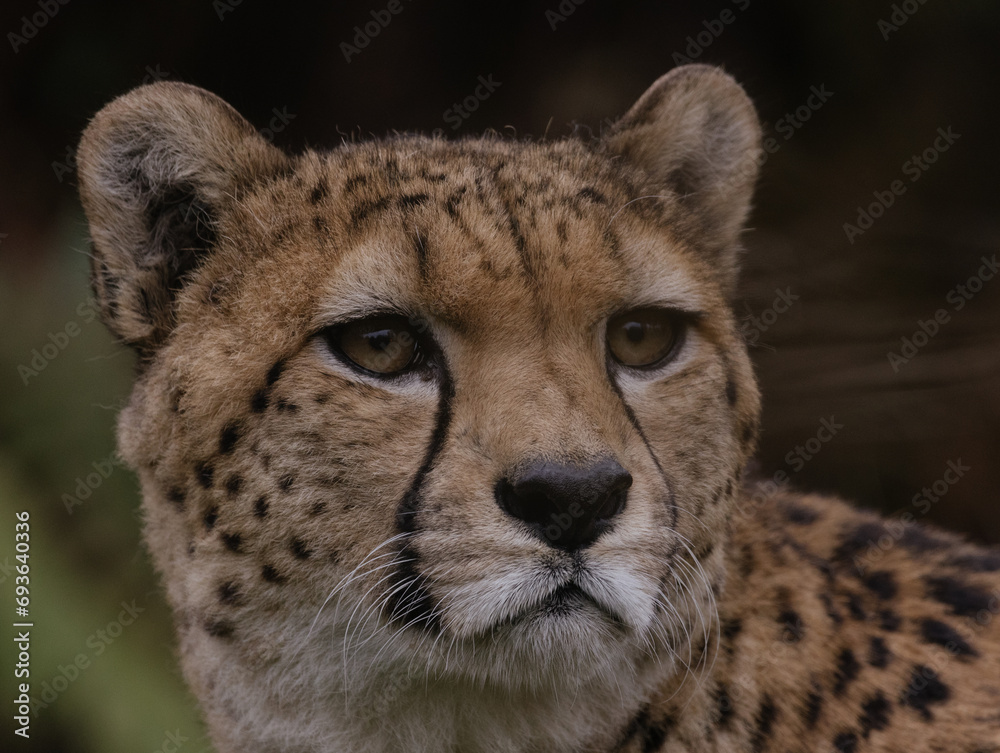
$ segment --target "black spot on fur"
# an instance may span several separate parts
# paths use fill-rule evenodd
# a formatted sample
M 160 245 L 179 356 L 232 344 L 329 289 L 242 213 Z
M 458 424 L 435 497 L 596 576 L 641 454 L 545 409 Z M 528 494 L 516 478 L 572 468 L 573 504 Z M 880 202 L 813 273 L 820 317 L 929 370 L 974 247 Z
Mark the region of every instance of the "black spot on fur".
M 802 619 L 798 613 L 790 608 L 786 608 L 778 616 L 778 623 L 782 626 L 781 631 L 782 640 L 788 643 L 797 643 L 803 638 L 805 629 Z
M 732 642 L 741 631 L 743 626 L 741 620 L 737 618 L 723 620 L 721 624 L 721 632 L 723 640 L 727 642 Z
M 175 505 L 178 509 L 183 510 L 185 506 L 185 494 L 179 487 L 173 487 L 168 490 L 167 497 L 169 501 Z
M 403 195 L 397 198 L 397 206 L 404 210 L 409 210 L 421 206 L 429 200 L 428 194 L 424 193 L 416 193 Z
M 234 632 L 233 624 L 223 621 L 210 620 L 205 623 L 205 630 L 210 636 L 223 639 L 230 638 Z
M 724 684 L 720 684 L 717 688 L 715 694 L 716 716 L 716 722 L 720 727 L 725 728 L 730 722 L 735 710 L 730 696 L 728 690 L 728 686 Z
M 786 502 L 782 507 L 785 516 L 788 521 L 794 524 L 801 525 L 809 525 L 815 522 L 819 517 L 817 513 L 805 507 Z
M 447 197 L 445 208 L 449 215 L 453 219 L 457 219 L 459 215 L 458 209 L 458 205 L 467 189 L 464 186 L 459 188 Z
M 822 689 L 816 682 L 813 682 L 802 711 L 802 718 L 808 728 L 813 728 L 816 724 L 822 710 L 824 699 Z
M 755 718 L 755 728 L 751 740 L 751 749 L 758 753 L 764 749 L 764 745 L 771 735 L 773 729 L 773 725 L 777 717 L 777 709 L 770 695 L 765 694 L 761 705 Z
M 203 488 L 208 489 L 212 487 L 214 472 L 214 468 L 211 462 L 203 461 L 196 465 L 195 470 L 196 477 L 199 483 Z
M 319 181 L 310 194 L 309 200 L 312 205 L 318 205 L 328 194 L 328 186 L 325 177 L 321 177 Z
M 283 373 L 286 365 L 285 359 L 280 359 L 275 362 L 269 370 L 266 376 L 266 386 L 270 388 L 279 380 Z
M 956 655 L 974 657 L 979 655 L 977 651 L 951 626 L 944 622 L 930 618 L 924 618 L 920 624 L 920 635 L 925 642 L 943 646 L 951 653 Z
M 220 435 L 219 446 L 219 454 L 226 455 L 232 452 L 240 436 L 240 425 L 236 422 L 229 422 L 223 428 Z
M 266 496 L 261 496 L 255 501 L 254 508 L 254 515 L 259 518 L 263 518 L 267 516 L 268 512 L 268 501 Z
M 887 534 L 887 530 L 883 524 L 876 522 L 865 522 L 851 529 L 842 536 L 841 542 L 833 553 L 833 558 L 840 561 L 849 560 L 855 555 L 875 545 L 882 536 Z
M 834 748 L 840 753 L 856 753 L 858 740 L 857 735 L 853 732 L 848 731 L 838 734 L 833 741 Z
M 669 719 L 659 724 L 652 725 L 647 729 L 643 738 L 643 742 L 642 749 L 643 753 L 655 753 L 660 750 L 666 740 L 669 727 L 673 723 Z
M 839 653 L 834 678 L 833 694 L 838 696 L 844 693 L 847 687 L 857 676 L 861 666 L 857 660 L 852 650 L 846 647 Z
M 895 597 L 898 592 L 898 587 L 896 583 L 894 575 L 888 571 L 878 571 L 872 573 L 862 580 L 866 587 L 882 600 L 889 600 Z
M 853 593 L 849 593 L 847 597 L 848 610 L 852 618 L 859 621 L 866 621 L 868 618 L 868 614 L 864 607 L 862 599 L 859 594 Z
M 356 191 L 358 187 L 368 183 L 369 177 L 367 174 L 357 174 L 347 178 L 344 185 L 344 192 L 350 194 Z
M 887 666 L 891 657 L 891 653 L 884 639 L 878 636 L 873 636 L 870 640 L 867 660 L 870 665 L 877 668 L 883 668 Z
M 835 626 L 841 625 L 843 621 L 843 617 L 836 608 L 831 598 L 828 593 L 822 592 L 818 594 L 819 601 L 823 604 L 825 612 Z
M 282 492 L 288 492 L 292 487 L 294 483 L 294 476 L 289 474 L 285 474 L 279 481 L 279 486 Z
M 725 396 L 728 403 L 731 407 L 735 406 L 738 399 L 738 394 L 737 387 L 732 378 L 726 380 L 725 391 Z
M 955 556 L 948 560 L 947 564 L 971 572 L 995 572 L 1000 571 L 1000 552 L 986 552 L 979 554 L 972 554 Z
M 242 487 L 243 481 L 242 477 L 237 474 L 233 474 L 225 481 L 225 487 L 228 495 L 232 497 L 237 495 Z
M 276 409 L 280 412 L 294 413 L 298 411 L 299 406 L 282 398 L 276 404 Z
M 222 584 L 218 589 L 219 599 L 223 604 L 232 605 L 238 604 L 241 598 L 239 590 L 236 583 L 230 581 Z
M 299 559 L 307 559 L 311 556 L 312 552 L 300 538 L 294 538 L 290 544 L 290 548 L 294 556 Z
M 950 546 L 951 542 L 944 537 L 935 535 L 919 525 L 907 525 L 899 539 L 901 545 L 913 552 L 920 553 L 939 550 Z
M 928 577 L 926 581 L 929 595 L 936 600 L 951 607 L 954 614 L 965 616 L 976 616 L 980 611 L 989 609 L 991 597 L 989 593 L 981 589 L 950 577 Z
M 950 698 L 950 690 L 940 679 L 936 672 L 928 667 L 922 665 L 918 665 L 913 668 L 908 685 L 901 694 L 899 701 L 901 705 L 909 706 L 919 712 L 924 719 L 928 721 L 934 717 L 929 707 L 931 704 L 942 703 Z
M 428 242 L 421 236 L 420 231 L 416 229 L 413 241 L 413 248 L 415 256 L 417 260 L 418 273 L 421 279 L 425 281 L 428 279 L 429 271 L 429 264 L 426 243 Z
M 242 536 L 238 533 L 231 533 L 227 532 L 221 534 L 222 541 L 228 550 L 235 553 L 241 553 L 242 547 Z
M 275 567 L 269 564 L 265 564 L 262 568 L 261 573 L 263 580 L 273 583 L 280 583 L 286 579 L 278 573 Z
M 661 748 L 666 739 L 668 729 L 674 725 L 673 718 L 667 717 L 657 724 L 653 722 L 650 716 L 648 705 L 643 707 L 628 725 L 616 749 L 624 748 L 630 742 L 637 739 L 641 741 L 641 750 L 645 753 L 653 753 Z
M 598 190 L 592 186 L 585 187 L 576 192 L 576 195 L 583 199 L 594 202 L 596 204 L 608 204 L 608 198 Z
M 204 514 L 203 521 L 206 529 L 211 530 L 214 526 L 218 518 L 218 507 L 213 506 Z
M 361 202 L 353 208 L 350 214 L 350 224 L 356 227 L 371 217 L 381 213 L 390 207 L 390 199 L 384 196 L 376 200 L 367 200 Z
M 888 632 L 894 632 L 899 629 L 901 623 L 901 619 L 893 610 L 885 609 L 878 612 L 879 624 L 880 628 Z
M 862 737 L 867 738 L 871 731 L 883 730 L 887 727 L 892 710 L 891 704 L 880 690 L 873 696 L 864 701 L 862 705 L 862 715 L 860 721 Z
M 309 516 L 317 516 L 321 514 L 325 511 L 326 507 L 326 503 L 322 501 L 319 501 L 312 504 L 309 511 Z
M 255 393 L 251 399 L 251 410 L 255 413 L 261 413 L 265 411 L 268 405 L 270 397 L 270 392 L 266 389 L 260 389 Z

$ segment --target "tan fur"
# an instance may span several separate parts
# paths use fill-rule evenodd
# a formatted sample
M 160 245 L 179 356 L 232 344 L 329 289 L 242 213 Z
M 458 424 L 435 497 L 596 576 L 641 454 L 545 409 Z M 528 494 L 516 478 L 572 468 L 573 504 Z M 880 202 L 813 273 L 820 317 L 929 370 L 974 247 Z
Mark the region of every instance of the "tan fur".
M 120 450 L 141 478 L 149 546 L 175 612 L 184 672 L 203 706 L 219 751 L 529 751 L 1000 750 L 1000 556 L 917 527 L 894 538 L 874 517 L 833 500 L 745 487 L 742 473 L 756 441 L 760 403 L 752 368 L 729 306 L 759 153 L 759 129 L 750 100 L 726 74 L 705 66 L 686 66 L 663 76 L 601 140 L 522 143 L 486 138 L 454 142 L 410 136 L 289 157 L 267 143 L 225 103 L 194 87 L 164 82 L 136 89 L 101 110 L 84 134 L 79 153 L 81 192 L 95 244 L 94 286 L 110 329 L 141 352 L 141 373 L 119 425 Z M 614 457 L 634 478 L 612 530 L 575 554 L 548 546 L 496 504 L 496 481 L 535 459 L 584 464 L 594 457 Z M 333 356 L 320 335 L 331 323 L 396 310 L 437 343 L 444 359 L 430 371 L 391 381 L 358 373 Z M 638 372 L 609 365 L 604 336 L 609 316 L 650 304 L 697 313 L 678 357 L 656 371 Z M 545 607 L 555 589 L 572 581 L 590 597 L 557 614 Z M 893 541 L 876 568 L 863 564 L 868 535 Z M 409 609 L 394 614 L 394 593 Z

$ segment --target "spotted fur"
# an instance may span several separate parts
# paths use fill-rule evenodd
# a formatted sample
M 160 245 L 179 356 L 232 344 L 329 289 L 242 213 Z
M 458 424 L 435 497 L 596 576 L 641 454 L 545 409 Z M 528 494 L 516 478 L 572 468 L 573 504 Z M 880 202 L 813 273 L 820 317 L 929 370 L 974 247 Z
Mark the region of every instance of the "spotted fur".
M 741 88 L 717 69 L 687 65 L 663 77 L 601 139 L 519 142 L 487 137 L 455 142 L 409 135 L 290 157 L 265 141 L 229 106 L 200 89 L 170 82 L 141 87 L 106 106 L 88 127 L 79 149 L 80 187 L 94 242 L 93 284 L 106 324 L 141 356 L 135 390 L 119 421 L 119 447 L 142 481 L 148 543 L 176 616 L 182 664 L 220 751 L 353 752 L 951 751 L 1000 752 L 1000 556 L 941 532 L 887 523 L 833 499 L 758 489 L 743 476 L 756 441 L 760 404 L 753 372 L 731 311 L 739 248 L 760 154 L 757 116 Z M 632 477 L 625 505 L 595 542 L 573 551 L 551 547 L 496 501 L 497 482 L 535 461 L 585 465 L 595 458 L 614 458 Z M 338 322 L 385 310 L 401 313 L 436 350 L 425 369 L 388 380 L 357 371 L 332 352 L 322 334 Z M 683 311 L 688 334 L 670 363 L 645 372 L 618 367 L 608 355 L 604 329 L 610 316 L 643 305 Z M 883 552 L 874 568 L 863 555 L 875 545 Z

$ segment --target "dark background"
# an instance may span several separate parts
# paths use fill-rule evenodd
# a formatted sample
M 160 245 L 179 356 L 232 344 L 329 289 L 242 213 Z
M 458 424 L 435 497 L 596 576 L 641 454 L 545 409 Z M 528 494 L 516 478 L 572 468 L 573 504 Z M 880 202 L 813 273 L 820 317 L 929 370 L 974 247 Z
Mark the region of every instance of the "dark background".
M 33 697 L 52 699 L 33 721 L 31 744 L 9 737 L 10 714 L 2 714 L 3 749 L 79 752 L 204 751 L 208 744 L 173 660 L 170 618 L 139 540 L 136 479 L 112 463 L 114 417 L 129 393 L 132 356 L 115 345 L 88 308 L 86 227 L 76 196 L 72 154 L 86 120 L 113 97 L 155 77 L 191 82 L 219 93 L 284 148 L 335 148 L 342 138 L 408 130 L 558 136 L 599 131 L 680 58 L 722 65 L 745 85 L 779 148 L 764 164 L 737 308 L 740 317 L 762 316 L 781 290 L 799 297 L 758 336 L 753 351 L 766 401 L 759 472 L 766 477 L 784 469 L 799 488 L 837 492 L 866 506 L 955 528 L 982 542 L 1000 542 L 1000 387 L 1000 278 L 989 282 L 958 312 L 946 297 L 999 251 L 997 97 L 1000 74 L 1000 6 L 989 1 L 898 3 L 915 12 L 896 30 L 878 26 L 895 12 L 890 2 L 822 2 L 572 3 L 476 4 L 400 0 L 402 10 L 348 62 L 341 49 L 386 1 L 283 5 L 203 0 L 163 3 L 15 1 L 0 13 L 0 234 L 0 395 L 0 564 L 4 709 L 10 705 L 13 512 L 30 509 L 32 524 Z M 886 357 L 941 308 L 951 319 L 897 374 Z M 852 244 L 842 228 L 898 179 L 907 190 Z M 904 163 L 933 145 L 939 127 L 961 136 L 913 183 Z M 474 92 L 480 75 L 500 84 L 455 131 L 444 113 Z M 959 460 L 970 469 L 930 509 L 911 500 Z M 830 418 L 844 427 L 806 463 L 785 460 Z M 812 86 L 833 93 L 796 128 L 785 117 L 807 103 Z M 35 375 L 24 370 L 52 336 L 66 345 Z M 145 610 L 126 626 L 121 602 Z M 30 38 L 23 27 L 37 14 L 46 21 Z

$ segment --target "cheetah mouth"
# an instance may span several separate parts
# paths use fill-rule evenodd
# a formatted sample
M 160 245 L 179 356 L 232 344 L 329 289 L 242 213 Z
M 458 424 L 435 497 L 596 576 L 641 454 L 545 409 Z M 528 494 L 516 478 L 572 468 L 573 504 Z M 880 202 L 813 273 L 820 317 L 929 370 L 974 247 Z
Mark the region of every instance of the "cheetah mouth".
M 469 582 L 450 592 L 444 601 L 442 628 L 459 638 L 472 640 L 512 632 L 517 640 L 523 640 L 539 630 L 554 639 L 567 631 L 578 635 L 596 631 L 608 636 L 621 633 L 644 634 L 656 619 L 656 584 L 629 569 L 614 563 L 559 562 L 537 565 L 528 571 Z
M 603 622 L 625 627 L 625 620 L 613 607 L 601 601 L 575 582 L 571 581 L 557 587 L 546 595 L 499 620 L 496 627 L 522 625 L 534 622 L 598 617 Z

